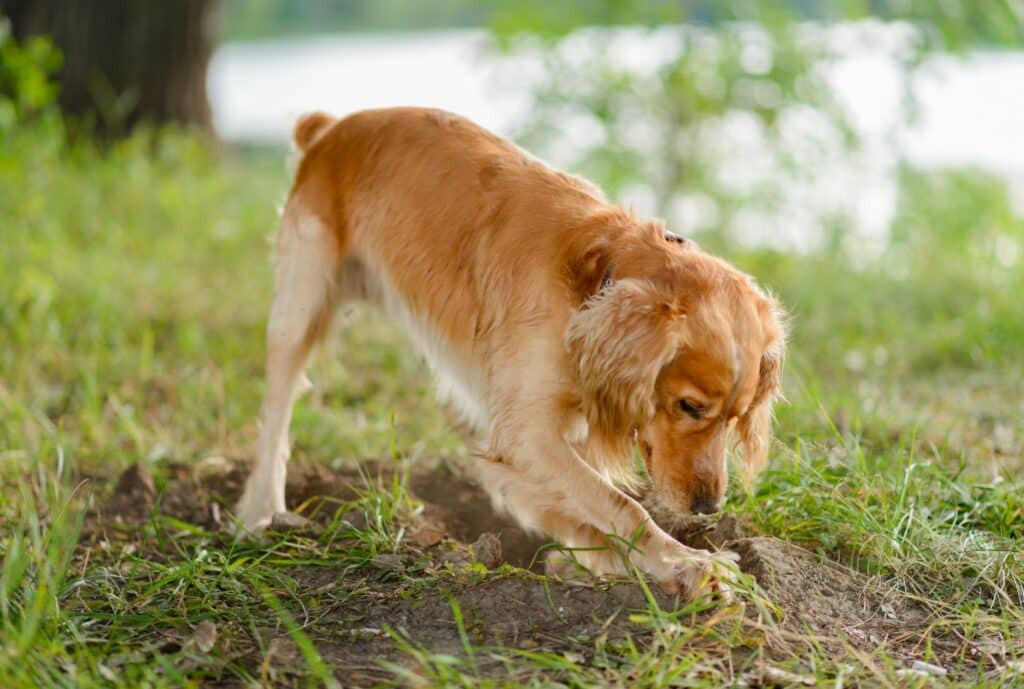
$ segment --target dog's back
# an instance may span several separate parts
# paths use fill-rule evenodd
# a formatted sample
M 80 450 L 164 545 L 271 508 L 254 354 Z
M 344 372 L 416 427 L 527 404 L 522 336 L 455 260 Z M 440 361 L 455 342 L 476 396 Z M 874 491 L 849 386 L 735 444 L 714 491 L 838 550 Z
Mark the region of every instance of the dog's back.
M 565 294 L 564 245 L 591 216 L 608 212 L 598 190 L 580 179 L 552 169 L 515 146 L 463 118 L 441 111 L 414 107 L 364 111 L 337 121 L 318 113 L 300 119 L 294 136 L 301 155 L 284 225 L 301 226 L 311 214 L 331 233 L 343 272 L 338 279 L 351 287 L 347 296 L 370 296 L 404 324 L 443 381 L 488 376 L 486 370 L 445 376 L 449 360 L 464 362 L 491 358 L 492 350 L 509 344 L 494 336 L 507 326 L 518 331 L 532 323 L 550 323 L 550 310 L 560 309 L 568 316 L 569 299 L 552 301 L 551 296 Z M 447 397 L 479 397 L 453 388 Z M 367 281 L 356 286 L 353 274 Z

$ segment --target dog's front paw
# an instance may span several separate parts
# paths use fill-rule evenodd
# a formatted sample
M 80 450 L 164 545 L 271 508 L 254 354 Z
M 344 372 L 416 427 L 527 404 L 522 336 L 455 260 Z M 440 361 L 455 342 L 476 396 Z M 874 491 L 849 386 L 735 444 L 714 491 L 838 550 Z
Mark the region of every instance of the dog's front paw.
M 737 586 L 738 555 L 728 551 L 710 552 L 709 551 L 689 551 L 684 555 L 676 555 L 667 563 L 665 574 L 657 577 L 657 583 L 668 593 L 677 595 L 688 600 L 693 600 L 710 596 L 715 599 L 726 602 L 730 601 Z

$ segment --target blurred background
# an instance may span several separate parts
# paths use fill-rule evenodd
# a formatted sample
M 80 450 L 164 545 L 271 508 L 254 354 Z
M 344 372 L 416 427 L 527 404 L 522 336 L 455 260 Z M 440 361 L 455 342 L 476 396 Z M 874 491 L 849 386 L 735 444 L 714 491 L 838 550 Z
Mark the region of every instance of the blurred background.
M 255 415 L 260 359 L 256 352 L 270 290 L 266 240 L 289 179 L 282 162 L 294 117 L 315 108 L 341 115 L 363 108 L 405 104 L 436 106 L 466 115 L 561 167 L 589 176 L 639 215 L 653 215 L 733 261 L 779 293 L 792 312 L 791 405 L 780 412 L 784 436 L 829 442 L 835 432 L 883 442 L 910 436 L 948 463 L 970 456 L 989 477 L 1016 472 L 1020 455 L 1024 340 L 1024 5 L 1018 0 L 587 1 L 241 0 L 2 0 L 0 34 L 0 215 L 4 216 L 0 317 L 8 404 L 25 422 L 6 427 L 12 447 L 43 443 L 47 424 L 66 432 L 100 434 L 78 451 L 98 455 L 113 438 L 145 456 L 244 453 Z M 324 362 L 325 391 L 296 421 L 346 455 L 380 451 L 394 440 L 438 449 L 456 444 L 428 410 L 425 381 L 413 387 L 380 381 L 422 376 L 391 344 L 394 334 L 382 334 L 374 353 L 341 347 L 348 368 Z M 342 439 L 318 423 L 326 419 L 357 429 Z M 378 404 L 384 426 L 362 412 Z M 189 413 L 186 398 L 211 414 Z M 132 431 L 106 437 L 120 423 Z

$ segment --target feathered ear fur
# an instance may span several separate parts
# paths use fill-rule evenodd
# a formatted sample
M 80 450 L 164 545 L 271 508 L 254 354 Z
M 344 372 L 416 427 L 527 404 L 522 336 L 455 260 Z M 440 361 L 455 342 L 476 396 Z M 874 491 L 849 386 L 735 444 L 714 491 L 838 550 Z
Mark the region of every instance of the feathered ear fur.
M 781 378 L 785 355 L 785 338 L 784 313 L 779 303 L 774 298 L 766 297 L 760 302 L 758 308 L 766 343 L 760 362 L 759 378 L 753 401 L 749 410 L 736 424 L 744 463 L 744 478 L 749 488 L 766 464 L 771 438 L 773 404 L 781 395 Z
M 622 279 L 604 287 L 571 315 L 565 336 L 565 343 L 577 376 L 588 426 L 589 461 L 619 477 L 628 472 L 635 429 L 646 427 L 655 411 L 655 386 L 660 372 L 673 358 L 683 344 L 684 337 L 680 322 L 685 316 L 670 294 L 664 294 L 650 282 L 632 279 Z

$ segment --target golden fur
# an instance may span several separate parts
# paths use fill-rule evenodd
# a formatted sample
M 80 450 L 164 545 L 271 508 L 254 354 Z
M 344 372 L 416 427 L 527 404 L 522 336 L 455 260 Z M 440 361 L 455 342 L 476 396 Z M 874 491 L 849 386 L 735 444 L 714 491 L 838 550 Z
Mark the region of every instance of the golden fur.
M 258 530 L 283 509 L 288 422 L 311 346 L 324 337 L 341 301 L 355 298 L 379 304 L 400 322 L 437 375 L 439 389 L 479 437 L 478 476 L 495 500 L 528 527 L 543 531 L 571 548 L 607 545 L 609 535 L 637 539 L 629 559 L 669 590 L 694 595 L 730 576 L 724 557 L 684 547 L 655 525 L 641 506 L 618 488 L 633 476 L 633 448 L 639 446 L 657 494 L 680 513 L 717 510 L 725 493 L 727 437 L 734 425 L 751 480 L 764 463 L 770 439 L 771 404 L 779 393 L 784 341 L 780 306 L 743 274 L 685 240 L 666 233 L 660 222 L 639 220 L 612 204 L 590 182 L 552 169 L 506 141 L 455 115 L 430 109 L 400 108 L 361 112 L 339 120 L 318 112 L 300 119 L 294 132 L 300 159 L 276 246 L 276 292 L 268 323 L 267 388 L 258 458 L 237 511 L 245 528 Z M 610 550 L 580 551 L 581 561 L 598 574 L 623 572 L 626 564 Z

